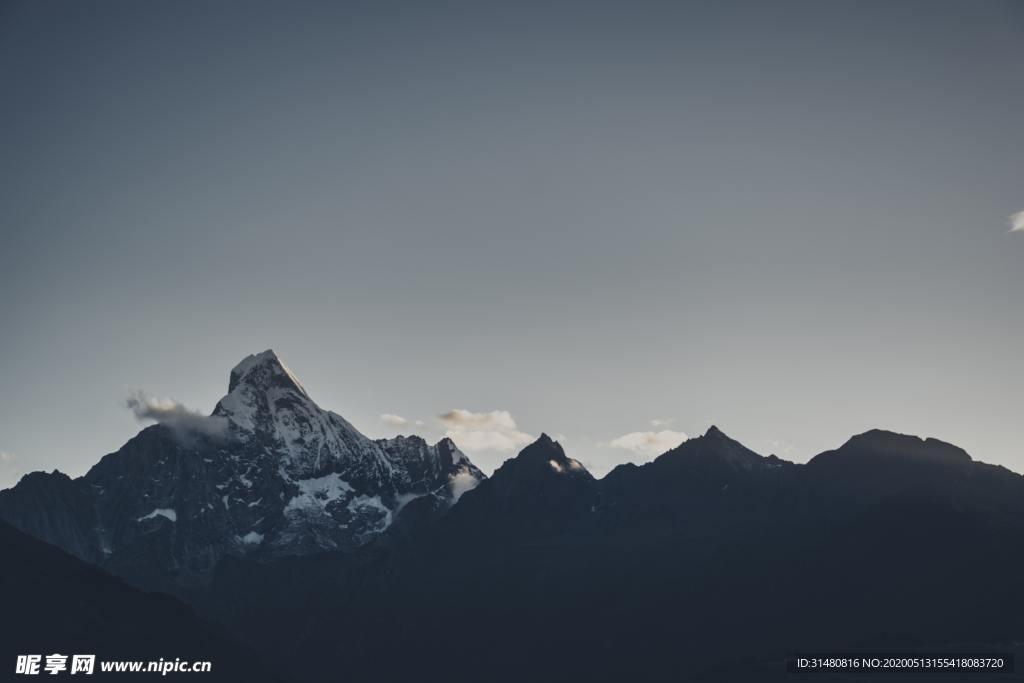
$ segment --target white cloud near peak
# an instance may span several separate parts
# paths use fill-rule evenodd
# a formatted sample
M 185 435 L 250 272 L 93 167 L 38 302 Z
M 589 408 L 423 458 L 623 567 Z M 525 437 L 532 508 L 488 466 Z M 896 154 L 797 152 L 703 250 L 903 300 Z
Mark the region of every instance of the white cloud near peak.
M 379 419 L 389 425 L 395 427 L 399 427 L 407 425 L 409 421 L 405 418 L 399 415 L 387 413 L 379 415 Z
M 1010 232 L 1024 232 L 1024 210 L 1011 215 L 1009 218 Z
M 461 449 L 469 451 L 485 451 L 512 452 L 532 442 L 534 437 L 519 430 L 514 418 L 508 411 L 500 410 L 485 412 L 475 412 L 464 409 L 454 409 L 437 416 L 445 429 L 445 436 L 452 439 Z
M 468 472 L 460 472 L 450 479 L 449 485 L 455 503 L 459 500 L 464 493 L 476 487 L 480 482 L 475 476 Z
M 632 432 L 611 440 L 607 445 L 611 447 L 624 449 L 646 458 L 653 458 L 678 446 L 689 438 L 685 433 L 671 430 L 663 430 L 659 431 Z
M 509 411 L 497 410 L 486 412 L 475 412 L 463 409 L 454 409 L 438 416 L 442 423 L 451 428 L 466 429 L 516 429 L 516 423 Z
M 228 422 L 226 418 L 218 416 L 207 416 L 170 398 L 156 398 L 138 390 L 127 398 L 126 405 L 139 421 L 153 421 L 171 428 L 178 436 L 190 433 L 197 433 L 212 437 L 222 437 L 227 435 Z

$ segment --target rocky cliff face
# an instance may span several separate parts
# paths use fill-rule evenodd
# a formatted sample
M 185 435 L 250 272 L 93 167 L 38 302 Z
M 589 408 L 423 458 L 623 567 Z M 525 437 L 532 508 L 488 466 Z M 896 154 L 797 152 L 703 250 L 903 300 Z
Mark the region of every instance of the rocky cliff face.
M 415 436 L 373 441 L 337 414 L 321 409 L 272 350 L 243 359 L 231 372 L 228 392 L 208 418 L 149 426 L 116 452 L 106 456 L 83 477 L 73 480 L 58 472 L 29 474 L 14 488 L 0 493 L 0 516 L 22 530 L 145 586 L 202 583 L 226 554 L 266 558 L 359 547 L 386 530 L 404 506 L 418 497 L 430 496 L 438 506 L 449 506 L 459 492 L 484 476 L 448 438 L 432 445 Z

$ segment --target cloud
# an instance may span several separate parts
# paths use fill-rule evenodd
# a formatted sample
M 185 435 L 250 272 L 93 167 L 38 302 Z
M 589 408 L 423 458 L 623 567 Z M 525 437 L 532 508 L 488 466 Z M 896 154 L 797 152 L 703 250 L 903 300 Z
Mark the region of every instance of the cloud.
M 450 487 L 453 498 L 453 502 L 457 502 L 464 493 L 475 488 L 480 482 L 474 475 L 466 471 L 462 471 L 452 477 L 449 482 Z
M 179 436 L 199 434 L 216 438 L 221 438 L 227 435 L 228 422 L 226 418 L 219 416 L 208 416 L 188 408 L 182 404 L 169 398 L 159 399 L 140 391 L 133 394 L 126 399 L 126 405 L 139 421 L 153 421 L 171 428 Z
M 1024 210 L 1011 215 L 1009 218 L 1010 232 L 1024 232 Z
M 777 440 L 771 440 L 770 443 L 771 448 L 774 454 L 778 456 L 784 456 L 788 457 L 799 454 L 799 450 L 793 445 L 785 441 Z
M 638 455 L 646 457 L 654 457 L 674 448 L 689 438 L 685 433 L 671 430 L 663 430 L 656 432 L 651 431 L 645 432 L 632 432 L 619 437 L 608 442 L 607 446 L 628 450 Z
M 464 429 L 516 429 L 516 424 L 514 419 L 508 411 L 473 412 L 465 409 L 454 409 L 438 416 L 442 423 L 451 428 Z
M 469 451 L 486 451 L 509 452 L 514 451 L 534 441 L 534 437 L 519 430 L 513 417 L 508 411 L 498 410 L 487 412 L 474 412 L 463 409 L 454 409 L 438 416 L 445 429 L 445 435 L 453 440 L 461 449 Z
M 16 484 L 25 473 L 17 461 L 17 457 L 12 452 L 6 451 L 0 451 L 0 489 L 7 488 Z
M 401 427 L 407 425 L 409 421 L 404 417 L 394 414 L 385 413 L 379 416 L 380 420 L 394 427 Z
M 665 419 L 653 419 L 648 422 L 654 427 L 663 427 L 668 425 L 674 422 L 674 418 L 669 418 Z

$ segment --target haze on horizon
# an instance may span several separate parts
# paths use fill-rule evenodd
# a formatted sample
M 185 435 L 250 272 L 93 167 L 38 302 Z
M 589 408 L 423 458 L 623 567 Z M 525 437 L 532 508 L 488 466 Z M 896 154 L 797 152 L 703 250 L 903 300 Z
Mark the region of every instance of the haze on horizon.
M 712 423 L 753 449 L 801 462 L 872 427 L 934 437 L 962 446 L 975 458 L 1023 472 L 1024 218 L 1024 4 L 991 0 L 978 2 L 682 2 L 352 3 L 0 2 L 0 179 L 6 192 L 0 206 L 0 488 L 29 470 L 57 468 L 77 476 L 139 431 L 128 398 L 168 397 L 206 413 L 227 390 L 228 370 L 246 355 L 272 347 L 284 357 L 316 401 L 374 437 L 413 432 L 433 438 L 458 430 L 474 462 L 488 471 L 541 431 L 560 437 L 568 453 L 601 475 L 619 462 L 646 460 L 676 434 L 700 434 Z

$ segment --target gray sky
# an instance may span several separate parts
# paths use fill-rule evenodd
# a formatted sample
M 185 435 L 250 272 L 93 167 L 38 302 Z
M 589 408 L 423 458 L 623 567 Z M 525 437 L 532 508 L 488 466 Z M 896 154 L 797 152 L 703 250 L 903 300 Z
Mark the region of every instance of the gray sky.
M 137 389 L 208 412 L 227 387 L 228 370 L 245 355 L 273 346 L 317 400 L 372 436 L 476 427 L 472 456 L 488 471 L 510 454 L 496 450 L 543 431 L 564 436 L 567 451 L 601 474 L 618 462 L 649 456 L 609 444 L 631 432 L 702 432 L 712 422 L 756 450 L 801 461 L 873 426 L 941 438 L 965 447 L 974 457 L 1024 471 L 1024 231 L 1009 233 L 1011 216 L 1024 208 L 1024 4 L 1017 2 L 629 2 L 392 3 L 0 2 L 0 240 L 0 486 L 23 471 L 57 468 L 77 476 L 140 429 L 124 400 Z M 486 418 L 436 416 L 453 409 L 509 412 Z M 662 443 L 669 436 L 627 438 L 618 444 Z M 395 428 L 382 413 L 426 423 Z

